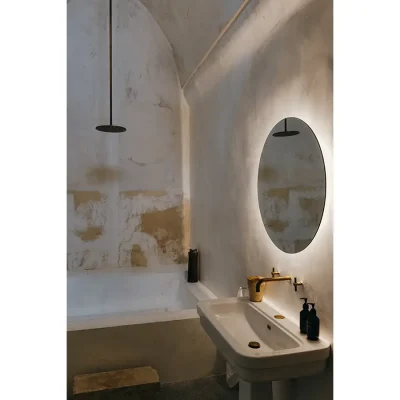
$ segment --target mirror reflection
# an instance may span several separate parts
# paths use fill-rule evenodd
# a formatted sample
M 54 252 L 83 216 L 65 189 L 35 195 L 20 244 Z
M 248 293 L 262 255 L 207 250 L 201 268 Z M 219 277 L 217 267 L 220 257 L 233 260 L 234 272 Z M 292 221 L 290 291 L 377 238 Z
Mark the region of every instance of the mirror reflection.
M 281 250 L 287 253 L 297 253 L 305 249 L 312 241 L 318 231 L 324 210 L 326 191 L 326 177 L 323 156 L 317 139 L 310 127 L 301 119 L 290 117 L 277 123 L 268 136 L 262 152 L 258 174 L 258 197 L 261 216 L 268 235 L 276 246 Z

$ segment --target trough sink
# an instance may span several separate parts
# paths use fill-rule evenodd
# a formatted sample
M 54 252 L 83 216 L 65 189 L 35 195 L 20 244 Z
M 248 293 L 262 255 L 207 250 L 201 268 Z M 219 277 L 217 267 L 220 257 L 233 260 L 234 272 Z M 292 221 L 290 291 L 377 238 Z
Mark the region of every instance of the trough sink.
M 317 341 L 308 341 L 305 335 L 299 333 L 299 327 L 287 318 L 277 319 L 279 312 L 264 302 L 254 303 L 249 301 L 248 297 L 233 298 L 223 298 L 198 302 L 197 309 L 202 327 L 221 353 L 234 369 L 242 381 L 252 384 L 297 378 L 322 372 L 325 368 L 330 354 L 330 344 L 321 338 Z M 252 393 L 253 388 L 250 384 L 247 389 L 247 395 L 242 395 L 238 398 L 259 398 Z M 250 342 L 258 342 L 259 348 L 248 347 Z M 262 393 L 263 398 L 268 398 L 267 393 Z

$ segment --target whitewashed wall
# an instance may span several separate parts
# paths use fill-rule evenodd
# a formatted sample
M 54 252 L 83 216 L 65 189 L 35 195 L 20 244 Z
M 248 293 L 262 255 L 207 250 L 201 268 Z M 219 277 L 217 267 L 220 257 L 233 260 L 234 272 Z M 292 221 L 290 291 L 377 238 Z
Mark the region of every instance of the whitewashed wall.
M 303 0 L 281 1 L 253 0 L 248 7 L 251 13 L 241 15 L 185 89 L 185 94 L 191 110 L 191 199 L 192 245 L 200 249 L 202 281 L 218 296 L 235 296 L 239 286 L 244 286 L 248 275 L 269 275 L 274 266 L 283 275 L 292 275 L 306 284 L 296 292 L 290 282 L 268 283 L 265 296 L 285 314 L 297 319 L 304 296 L 315 302 L 321 321 L 321 332 L 328 340 L 332 339 L 333 319 L 332 197 L 332 2 L 328 0 Z M 257 188 L 258 167 L 262 150 L 267 136 L 276 123 L 287 116 L 300 118 L 307 122 L 319 140 L 326 166 L 327 180 L 327 192 L 325 210 L 318 233 L 312 243 L 302 252 L 295 254 L 284 253 L 274 245 L 265 230 L 258 207 Z M 332 371 L 321 376 L 299 381 L 298 399 L 332 399 Z
M 165 265 L 185 263 L 189 230 L 188 219 L 188 183 L 183 172 L 188 162 L 182 143 L 186 142 L 187 133 L 182 130 L 187 113 L 181 92 L 172 49 L 160 28 L 146 8 L 138 0 L 113 0 L 113 122 L 127 128 L 123 134 L 109 134 L 96 131 L 95 126 L 109 123 L 108 76 L 108 0 L 71 0 L 67 5 L 68 41 L 68 124 L 67 128 L 68 164 L 68 270 L 82 270 L 120 266 L 156 268 Z

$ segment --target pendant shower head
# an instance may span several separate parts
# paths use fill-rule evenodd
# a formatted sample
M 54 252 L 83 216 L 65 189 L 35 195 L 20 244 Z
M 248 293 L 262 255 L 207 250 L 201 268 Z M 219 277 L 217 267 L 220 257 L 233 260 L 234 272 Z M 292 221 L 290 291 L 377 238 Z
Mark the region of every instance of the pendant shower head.
M 119 133 L 124 132 L 127 130 L 124 127 L 115 125 L 99 125 L 101 126 L 96 126 L 96 130 L 104 132 L 113 133 Z
M 127 131 L 124 127 L 112 124 L 112 0 L 109 0 L 109 106 L 110 104 L 109 115 L 110 121 L 109 125 L 102 125 L 96 126 L 96 130 L 109 133 L 119 133 Z
M 287 120 L 285 117 L 285 130 L 283 131 L 281 131 L 271 134 L 275 137 L 287 137 L 297 135 L 301 132 L 297 131 L 288 131 L 287 128 Z

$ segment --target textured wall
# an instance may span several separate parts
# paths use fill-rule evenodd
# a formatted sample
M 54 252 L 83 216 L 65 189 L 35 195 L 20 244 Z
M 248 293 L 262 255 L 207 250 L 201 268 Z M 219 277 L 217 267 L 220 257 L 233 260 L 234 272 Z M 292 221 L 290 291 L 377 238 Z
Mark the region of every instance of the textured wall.
M 68 270 L 104 268 L 114 266 L 157 267 L 162 265 L 184 263 L 189 230 L 188 219 L 188 183 L 183 172 L 188 161 L 183 145 L 187 140 L 183 131 L 186 112 L 180 88 L 172 49 L 160 28 L 146 8 L 137 0 L 115 0 L 113 10 L 113 122 L 126 127 L 126 132 L 119 134 L 108 134 L 94 130 L 97 125 L 108 123 L 108 0 L 73 0 L 68 3 L 68 124 L 67 131 L 68 153 Z
M 235 296 L 239 286 L 246 285 L 247 275 L 269 275 L 273 266 L 284 275 L 292 275 L 306 283 L 296 293 L 289 282 L 267 283 L 265 296 L 287 315 L 297 319 L 301 306 L 300 297 L 306 296 L 315 303 L 321 320 L 321 333 L 331 340 L 333 324 L 332 295 L 333 290 L 332 243 L 332 6 L 331 0 L 295 0 L 288 2 L 253 0 L 249 6 L 253 11 L 249 16 L 241 15 L 186 88 L 185 95 L 191 109 L 191 192 L 192 246 L 198 247 L 201 254 L 201 279 L 217 296 Z M 312 243 L 302 252 L 288 255 L 275 247 L 265 230 L 258 207 L 257 184 L 259 160 L 267 136 L 276 123 L 287 116 L 301 118 L 309 124 L 319 141 L 325 161 L 327 177 L 327 193 L 325 210 L 318 233 Z M 323 376 L 300 382 L 299 396 L 310 399 L 332 397 L 332 376 L 330 371 Z M 307 396 L 307 386 L 313 385 L 313 395 Z
M 172 46 L 176 60 L 178 72 L 181 84 L 183 86 L 204 55 L 209 49 L 222 30 L 233 16 L 240 6 L 243 0 L 141 0 L 143 4 L 147 7 L 159 24 Z
M 258 173 L 258 197 L 261 216 L 269 236 L 275 245 L 287 253 L 296 253 L 305 249 L 312 241 L 318 229 L 324 211 L 326 178 L 323 158 L 316 137 L 306 123 L 296 118 L 289 118 L 287 120 L 287 129 L 300 131 L 299 135 L 287 137 L 273 137 L 274 133 L 284 130 L 284 122 L 279 122 L 273 129 L 267 139 L 262 152 Z

